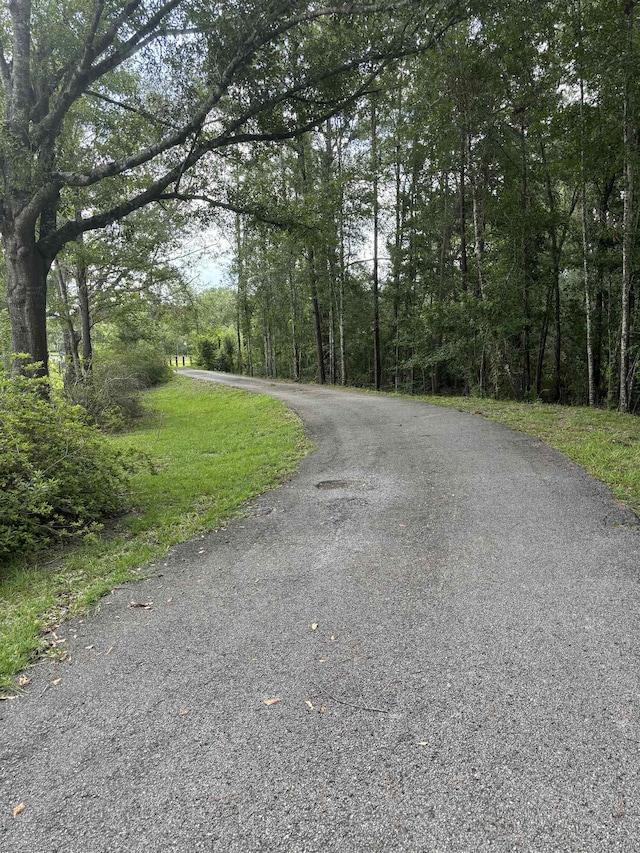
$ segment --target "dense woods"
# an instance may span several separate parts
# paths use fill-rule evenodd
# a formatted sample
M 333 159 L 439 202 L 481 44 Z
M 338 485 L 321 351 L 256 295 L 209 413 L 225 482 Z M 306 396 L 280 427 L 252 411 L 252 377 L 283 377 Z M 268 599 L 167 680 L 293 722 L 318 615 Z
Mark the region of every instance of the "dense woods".
M 502 3 L 482 19 L 472 18 L 451 28 L 435 50 L 404 60 L 382 76 L 354 109 L 328 121 L 302 139 L 277 148 L 247 149 L 237 184 L 262 209 L 289 226 L 278 227 L 255 218 L 236 221 L 237 326 L 242 343 L 237 367 L 265 375 L 365 384 L 412 392 L 455 392 L 637 408 L 640 395 L 640 325 L 638 291 L 636 156 L 638 60 L 633 3 Z
M 297 1 L 225 3 L 78 0 L 64 4 L 12 0 L 0 15 L 4 124 L 2 130 L 4 276 L 9 310 L 3 317 L 3 354 L 25 352 L 46 371 L 51 342 L 66 353 L 67 384 L 85 383 L 105 353 L 121 350 L 132 361 L 191 351 L 207 366 L 258 375 L 421 392 L 447 392 L 591 404 L 637 412 L 640 405 L 640 313 L 637 154 L 640 55 L 636 3 L 603 0 L 355 3 L 332 7 Z M 228 285 L 204 292 L 171 262 L 188 235 L 207 228 L 234 247 Z

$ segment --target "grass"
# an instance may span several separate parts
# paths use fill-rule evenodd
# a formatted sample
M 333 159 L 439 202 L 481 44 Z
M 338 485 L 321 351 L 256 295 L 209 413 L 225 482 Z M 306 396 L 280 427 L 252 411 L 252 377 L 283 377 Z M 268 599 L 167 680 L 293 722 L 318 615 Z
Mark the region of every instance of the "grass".
M 147 402 L 154 412 L 133 432 L 108 439 L 117 447 L 132 447 L 148 453 L 152 464 L 132 477 L 133 511 L 108 529 L 104 535 L 61 553 L 46 551 L 28 560 L 17 561 L 0 573 L 0 692 L 16 687 L 15 675 L 49 647 L 54 652 L 46 633 L 69 616 L 78 615 L 117 585 L 142 577 L 144 564 L 165 552 L 167 547 L 219 526 L 250 498 L 278 484 L 295 469 L 297 460 L 309 450 L 301 423 L 279 401 L 177 376 L 171 383 L 148 393 Z
M 532 404 L 464 397 L 421 397 L 427 402 L 479 415 L 537 437 L 564 454 L 608 486 L 619 500 L 640 517 L 640 417 L 587 407 L 574 407 L 536 403 Z

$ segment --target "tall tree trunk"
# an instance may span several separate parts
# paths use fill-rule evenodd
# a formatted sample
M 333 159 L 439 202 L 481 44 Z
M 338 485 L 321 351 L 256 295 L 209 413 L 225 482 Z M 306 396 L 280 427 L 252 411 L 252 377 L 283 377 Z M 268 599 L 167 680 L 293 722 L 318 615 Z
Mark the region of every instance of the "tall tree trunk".
M 314 333 L 316 349 L 317 374 L 318 382 L 323 385 L 326 383 L 326 378 L 320 307 L 319 300 L 315 250 L 313 243 L 309 242 L 306 248 L 307 265 L 309 280 Z M 309 171 L 310 163 L 310 143 L 308 134 L 300 140 L 298 151 L 298 158 L 300 169 L 303 196 L 310 197 L 312 189 Z
M 339 343 L 339 368 L 340 384 L 344 387 L 347 383 L 347 361 L 344 311 L 346 282 L 347 278 L 345 238 L 345 196 L 343 178 L 343 138 L 340 132 L 337 136 L 337 173 L 339 192 L 337 232 L 338 248 L 338 270 L 337 274 L 338 282 L 337 305 L 337 319 Z
M 521 258 L 523 281 L 522 286 L 523 308 L 523 320 L 522 341 L 523 357 L 522 394 L 524 398 L 528 397 L 531 387 L 531 359 L 530 340 L 531 336 L 530 293 L 530 247 L 527 226 L 527 221 L 529 209 L 526 138 L 525 122 L 523 117 L 520 129 L 521 155 L 521 208 L 523 219 L 521 226 Z
M 373 331 L 374 355 L 374 385 L 376 390 L 380 390 L 382 382 L 382 373 L 380 343 L 379 292 L 379 216 L 380 212 L 379 197 L 379 175 L 377 125 L 377 111 L 375 102 L 372 98 L 371 105 L 371 151 L 372 173 L 373 211 Z
M 622 286 L 620 343 L 619 410 L 624 413 L 629 412 L 629 352 L 631 317 L 632 256 L 634 237 L 633 209 L 635 138 L 634 125 L 633 72 L 631 63 L 634 41 L 633 35 L 635 0 L 626 0 L 625 9 L 627 34 L 624 101 L 624 122 L 623 133 L 625 162 L 624 167 L 623 239 L 622 244 Z
M 582 262 L 583 283 L 585 299 L 586 341 L 588 392 L 588 406 L 595 406 L 597 402 L 594 350 L 593 315 L 593 303 L 591 291 L 589 274 L 588 251 L 587 211 L 586 190 L 586 182 L 582 178 L 581 197 L 581 223 L 583 264 Z
M 92 372 L 93 354 L 91 330 L 90 301 L 87 274 L 87 268 L 85 263 L 81 261 L 77 266 L 76 273 L 76 278 L 78 289 L 78 302 L 81 325 L 82 355 L 82 366 L 83 372 L 87 375 Z
M 237 264 L 237 279 L 236 310 L 237 332 L 238 354 L 237 369 L 239 374 L 242 375 L 244 369 L 242 351 L 242 337 L 241 330 L 246 300 L 245 284 L 244 277 L 244 262 L 242 222 L 239 214 L 235 214 L 235 221 L 236 252 Z M 236 175 L 236 187 L 240 183 Z
M 542 390 L 542 380 L 544 368 L 544 363 L 550 318 L 553 296 L 555 289 L 555 280 L 550 286 L 548 290 L 545 310 L 541 332 L 536 367 L 536 374 L 535 385 L 536 397 L 539 398 Z
M 596 402 L 600 402 L 604 392 L 606 396 L 610 407 L 609 391 L 603 391 L 603 372 L 602 368 L 605 314 L 607 311 L 607 341 L 610 337 L 610 318 L 608 310 L 610 303 L 610 295 L 607 287 L 604 254 L 607 250 L 605 238 L 608 226 L 609 210 L 609 201 L 615 185 L 615 174 L 608 180 L 599 196 L 598 209 L 599 243 L 595 266 L 595 312 L 593 326 L 594 383 L 596 394 Z M 610 386 L 612 378 L 609 365 L 607 371 L 607 385 Z
M 476 265 L 476 283 L 474 292 L 478 299 L 484 299 L 483 255 L 485 246 L 484 241 L 484 221 L 478 191 L 478 179 L 473 171 L 471 184 L 472 188 L 472 202 L 474 233 L 474 254 Z
M 468 149 L 466 128 L 463 127 L 461 142 L 461 155 L 459 179 L 460 234 L 460 262 L 461 284 L 462 292 L 466 293 L 468 289 L 468 269 L 467 232 L 467 204 L 466 193 L 467 151 Z
M 318 293 L 317 276 L 314 247 L 310 244 L 307 248 L 307 257 L 311 296 L 313 322 L 316 347 L 317 370 L 318 380 L 321 385 L 326 384 L 326 378 L 324 358 L 324 352 L 320 311 Z
M 297 382 L 300 380 L 300 363 L 298 343 L 297 318 L 297 312 L 296 297 L 293 267 L 293 259 L 290 255 L 288 275 L 288 279 L 290 295 L 291 336 L 292 342 L 292 379 Z
M 72 320 L 69 302 L 67 282 L 61 265 L 57 262 L 55 270 L 57 274 L 58 284 L 58 288 L 63 311 L 63 317 L 65 325 L 64 338 L 65 353 L 67 357 L 68 362 L 65 374 L 65 385 L 75 382 L 81 379 L 82 375 L 78 353 L 78 337 Z
M 239 305 L 236 305 L 236 326 L 237 348 L 238 353 L 237 360 L 237 365 L 236 367 L 238 374 L 242 375 L 243 369 L 242 344 L 241 329 L 241 318 L 239 309 Z
M 596 397 L 593 328 L 593 305 L 589 272 L 587 197 L 587 187 L 585 161 L 585 149 L 586 143 L 584 105 L 584 81 L 583 70 L 580 65 L 579 92 L 580 90 L 579 107 L 580 133 L 580 191 L 581 213 L 582 264 L 583 284 L 585 299 L 586 341 L 588 394 L 588 406 L 595 406 L 597 401 Z M 578 49 L 582 59 L 583 35 L 582 0 L 578 0 L 577 5 L 578 20 L 577 24 L 578 36 Z

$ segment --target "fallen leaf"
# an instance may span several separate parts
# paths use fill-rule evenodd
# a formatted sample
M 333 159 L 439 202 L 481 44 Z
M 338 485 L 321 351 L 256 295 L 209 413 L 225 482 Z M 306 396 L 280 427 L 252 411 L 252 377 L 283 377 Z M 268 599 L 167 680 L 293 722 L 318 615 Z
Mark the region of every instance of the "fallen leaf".
M 128 606 L 130 608 L 135 608 L 150 609 L 153 605 L 153 601 L 143 602 L 131 601 Z
M 281 698 L 270 698 L 272 699 L 264 700 L 264 704 L 269 707 L 282 701 Z
M 25 675 L 21 675 L 19 679 L 19 684 L 20 686 L 24 686 L 28 685 L 31 681 L 31 679 Z
M 25 808 L 25 806 L 24 802 L 22 802 L 14 808 L 12 812 L 14 818 L 15 818 L 23 812 Z
M 107 655 L 111 654 L 114 648 L 112 645 L 107 651 L 105 654 Z
M 62 680 L 62 678 L 58 678 L 50 682 L 52 685 L 56 686 L 60 684 Z
M 309 709 L 313 710 L 314 707 L 311 701 L 307 700 L 305 702 Z
M 312 623 L 311 626 L 310 625 L 312 631 L 318 630 L 316 629 L 320 626 L 318 626 L 318 623 Z
M 179 716 L 183 717 L 187 715 L 189 712 L 188 710 L 184 710 L 179 713 Z
M 327 662 L 327 659 L 319 659 L 319 663 L 323 664 Z
M 397 526 L 400 528 L 406 528 L 406 524 L 402 524 L 402 523 Z
M 321 713 L 325 713 L 327 709 L 326 710 L 326 706 L 322 705 L 320 709 Z
M 69 656 L 68 652 L 65 651 L 58 659 L 61 662 L 63 662 L 67 660 Z
M 17 697 L 14 695 L 4 694 L 0 694 L 0 701 L 9 701 L 14 699 Z

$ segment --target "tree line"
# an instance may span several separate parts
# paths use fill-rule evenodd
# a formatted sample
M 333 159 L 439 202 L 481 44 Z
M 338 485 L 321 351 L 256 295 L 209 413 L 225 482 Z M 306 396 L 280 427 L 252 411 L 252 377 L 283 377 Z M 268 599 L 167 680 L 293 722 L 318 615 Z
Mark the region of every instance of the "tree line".
M 300 0 L 250 0 L 204 4 L 195 0 L 78 0 L 65 4 L 11 0 L 0 14 L 2 204 L 0 210 L 9 339 L 4 352 L 29 355 L 14 362 L 19 371 L 31 360 L 46 375 L 50 345 L 46 322 L 54 317 L 75 379 L 90 375 L 94 360 L 92 337 L 99 324 L 116 317 L 123 336 L 147 335 L 150 316 L 174 336 L 202 339 L 203 360 L 234 371 L 416 392 L 440 391 L 605 405 L 636 412 L 640 399 L 640 335 L 637 234 L 638 25 L 635 2 L 498 0 L 468 3 L 415 0 L 316 5 Z M 178 232 L 214 221 L 228 230 L 235 250 L 230 293 L 197 294 L 165 260 L 179 245 Z
M 237 216 L 233 224 L 237 291 L 235 369 L 267 375 L 361 384 L 419 393 L 451 392 L 609 406 L 635 412 L 640 402 L 640 295 L 637 252 L 638 194 L 636 185 L 638 76 L 637 21 L 634 3 L 574 2 L 499 3 L 484 16 L 474 16 L 449 28 L 434 50 L 409 57 L 382 73 L 357 105 L 283 146 L 254 146 L 237 159 L 230 195 L 256 212 L 253 218 Z

